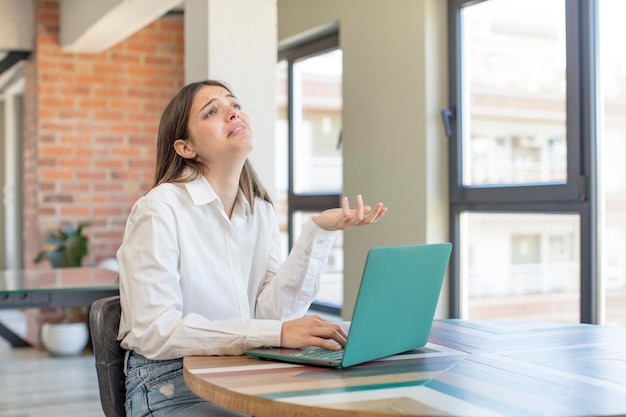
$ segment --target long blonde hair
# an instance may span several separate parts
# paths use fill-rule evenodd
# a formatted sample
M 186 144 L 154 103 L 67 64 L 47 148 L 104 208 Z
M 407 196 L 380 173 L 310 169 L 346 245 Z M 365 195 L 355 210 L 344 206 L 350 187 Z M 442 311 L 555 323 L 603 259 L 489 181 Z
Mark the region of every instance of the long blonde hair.
M 174 142 L 179 139 L 185 139 L 189 138 L 188 127 L 188 122 L 194 98 L 199 90 L 204 86 L 217 86 L 225 89 L 232 94 L 231 90 L 224 82 L 213 80 L 206 80 L 186 85 L 174 96 L 164 110 L 160 121 L 157 139 L 157 152 L 155 173 L 153 187 L 163 183 L 182 183 L 192 181 L 202 175 L 202 164 L 195 159 L 186 159 L 177 154 L 174 148 Z M 272 204 L 272 200 L 259 178 L 248 159 L 245 160 L 239 180 L 239 186 L 250 204 L 252 212 L 254 212 L 254 199 L 258 197 Z

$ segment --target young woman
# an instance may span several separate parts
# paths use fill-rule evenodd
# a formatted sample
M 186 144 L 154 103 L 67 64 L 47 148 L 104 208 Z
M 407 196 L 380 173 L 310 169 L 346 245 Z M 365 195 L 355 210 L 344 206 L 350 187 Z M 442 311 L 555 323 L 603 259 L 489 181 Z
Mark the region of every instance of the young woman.
M 387 211 L 381 202 L 370 208 L 357 196 L 355 209 L 350 209 L 347 197 L 343 199 L 342 207 L 325 211 L 309 220 L 284 263 L 277 221 L 270 198 L 247 158 L 253 147 L 253 134 L 249 119 L 228 86 L 218 81 L 208 80 L 187 85 L 175 96 L 164 110 L 158 132 L 156 173 L 153 188 L 136 202 L 128 218 L 123 241 L 118 253 L 122 313 L 119 336 L 128 354 L 126 362 L 127 416 L 231 416 L 236 414 L 200 399 L 185 386 L 182 375 L 182 357 L 192 355 L 239 355 L 252 348 L 263 346 L 301 347 L 314 345 L 339 350 L 345 343 L 346 335 L 339 326 L 316 316 L 304 316 L 318 292 L 322 272 L 338 231 L 374 223 Z

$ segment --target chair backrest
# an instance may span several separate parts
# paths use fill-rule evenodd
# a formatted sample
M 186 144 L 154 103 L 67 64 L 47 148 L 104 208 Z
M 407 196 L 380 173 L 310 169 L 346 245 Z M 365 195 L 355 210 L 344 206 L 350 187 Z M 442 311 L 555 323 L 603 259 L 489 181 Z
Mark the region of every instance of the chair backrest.
M 96 300 L 91 306 L 89 318 L 90 328 L 102 408 L 106 417 L 125 417 L 125 387 L 124 362 L 125 352 L 117 338 L 121 313 L 121 309 L 119 295 Z

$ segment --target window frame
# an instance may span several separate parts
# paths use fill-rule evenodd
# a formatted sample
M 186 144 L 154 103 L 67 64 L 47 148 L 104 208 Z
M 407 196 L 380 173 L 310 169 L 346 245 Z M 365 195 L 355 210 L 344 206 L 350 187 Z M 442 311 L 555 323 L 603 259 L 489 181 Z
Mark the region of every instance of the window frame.
M 597 266 L 597 222 L 596 111 L 596 64 L 593 59 L 596 52 L 596 32 L 597 0 L 565 0 L 566 48 L 566 119 L 567 179 L 565 183 L 507 184 L 468 186 L 463 185 L 462 123 L 457 123 L 463 113 L 462 100 L 462 9 L 488 0 L 448 0 L 449 62 L 449 109 L 444 110 L 443 115 L 449 129 L 449 181 L 450 215 L 449 222 L 450 238 L 455 248 L 460 246 L 460 214 L 469 211 L 501 213 L 554 213 L 579 214 L 580 221 L 580 323 L 597 323 L 599 319 L 599 310 Z M 455 250 L 450 259 L 449 317 L 461 317 L 460 251 Z

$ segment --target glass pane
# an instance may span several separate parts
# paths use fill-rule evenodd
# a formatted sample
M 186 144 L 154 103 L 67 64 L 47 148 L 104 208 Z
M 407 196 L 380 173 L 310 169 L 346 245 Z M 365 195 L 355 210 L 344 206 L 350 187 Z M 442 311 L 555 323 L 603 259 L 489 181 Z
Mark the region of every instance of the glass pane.
M 272 197 L 276 211 L 285 253 L 288 251 L 288 224 L 287 220 L 288 212 L 288 126 L 288 113 L 287 109 L 288 95 L 288 78 L 287 74 L 288 66 L 286 60 L 282 60 L 277 63 L 276 74 L 276 81 L 277 88 L 276 95 L 277 113 L 275 125 L 275 182 L 274 186 L 275 190 Z
M 332 249 L 322 277 L 320 290 L 316 301 L 332 305 L 339 308 L 343 305 L 343 232 L 339 232 L 339 234 Z M 303 226 L 309 218 L 318 214 L 313 212 L 295 212 L 293 216 L 294 224 L 294 236 L 297 238 L 300 234 Z
M 298 194 L 305 193 L 338 192 L 342 189 L 342 157 L 340 137 L 342 126 L 341 110 L 342 106 L 342 50 L 335 50 L 330 52 L 297 61 L 293 68 L 294 89 L 293 96 L 294 120 L 294 192 Z
M 566 181 L 566 70 L 565 41 L 565 2 L 561 0 L 491 0 L 462 9 L 462 44 L 463 56 L 462 69 L 463 185 L 504 184 L 516 184 Z
M 483 318 L 512 319 L 580 322 L 580 293 L 579 289 L 580 265 L 580 220 L 578 215 L 550 214 L 503 214 L 470 212 L 461 214 L 461 262 L 460 269 L 463 318 Z
M 600 233 L 599 243 L 600 251 L 600 275 L 602 300 L 605 308 L 604 323 L 612 325 L 626 325 L 626 166 L 624 162 L 626 158 L 626 50 L 622 42 L 626 35 L 626 28 L 623 22 L 623 17 L 626 12 L 626 3 L 622 0 L 599 0 L 599 73 L 600 96 L 598 148 Z

